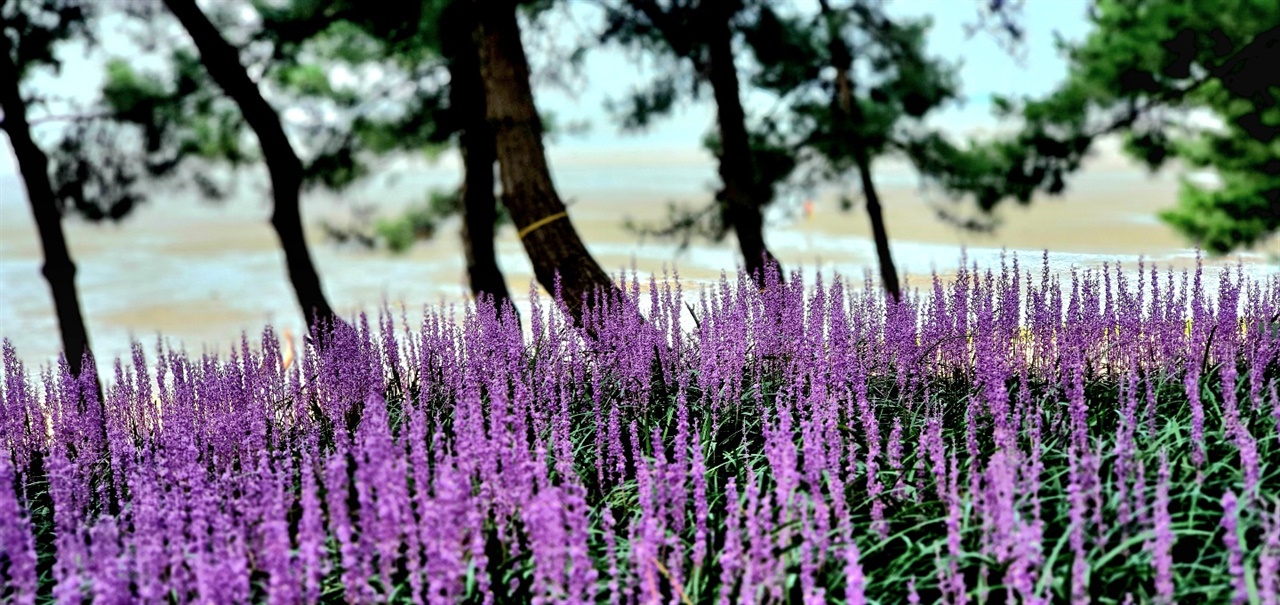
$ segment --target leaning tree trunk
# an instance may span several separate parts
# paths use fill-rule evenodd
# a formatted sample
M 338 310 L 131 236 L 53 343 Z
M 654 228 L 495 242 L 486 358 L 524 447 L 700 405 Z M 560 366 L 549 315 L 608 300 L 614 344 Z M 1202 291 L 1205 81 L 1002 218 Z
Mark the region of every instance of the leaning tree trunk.
M 0 34 L 0 107 L 4 112 L 2 128 L 7 134 L 26 187 L 29 201 L 38 232 L 45 260 L 42 272 L 49 285 L 58 319 L 64 353 L 71 373 L 78 378 L 81 373 L 83 361 L 91 352 L 75 284 L 76 267 L 68 251 L 54 192 L 48 174 L 48 158 L 36 144 L 31 135 L 26 106 L 19 89 L 20 72 L 12 58 L 10 40 Z
M 226 41 L 193 0 L 163 0 L 192 38 L 200 52 L 202 62 L 212 78 L 237 105 L 245 119 L 257 136 L 270 176 L 274 204 L 271 222 L 280 240 L 292 285 L 313 337 L 319 344 L 328 330 L 342 324 L 325 297 L 305 240 L 300 213 L 300 193 L 302 181 L 302 164 L 287 138 L 278 114 L 264 98 L 240 61 L 238 51 Z
M 855 149 L 855 161 L 866 201 L 866 209 L 871 224 L 882 281 L 885 289 L 895 302 L 900 300 L 900 287 L 898 275 L 889 246 L 887 233 L 882 214 L 882 209 L 871 171 L 870 159 L 864 146 Z M 828 46 L 833 66 L 837 72 L 833 103 L 837 121 L 844 121 L 848 131 L 852 131 L 862 119 L 860 108 L 853 100 L 851 75 L 852 57 L 850 50 L 841 36 L 828 0 L 819 0 L 820 8 L 828 28 L 829 40 Z
M 529 78 L 529 68 L 522 44 L 513 0 L 472 0 L 481 16 L 480 62 L 485 94 L 487 117 L 495 136 L 503 200 L 519 233 L 538 280 L 549 291 L 554 293 L 557 273 L 563 299 L 575 321 L 582 325 L 585 298 L 597 302 L 601 294 L 613 295 L 617 290 L 608 276 L 589 253 L 569 219 L 565 207 L 554 186 L 546 160 L 540 120 L 535 106 Z
M 780 283 L 783 277 L 781 266 L 766 246 L 763 235 L 763 207 L 766 201 L 764 190 L 756 181 L 744 111 L 739 94 L 739 82 L 732 49 L 732 37 L 727 10 L 715 10 L 729 3 L 714 0 L 708 4 L 711 12 L 705 24 L 708 29 L 708 61 L 706 67 L 716 103 L 721 146 L 718 170 L 723 186 L 721 203 L 727 204 L 729 221 L 735 232 L 748 271 L 761 289 L 765 285 L 767 272 L 773 272 Z
M 494 165 L 497 160 L 493 130 L 487 121 L 484 83 L 481 73 L 477 46 L 480 41 L 479 21 L 470 0 L 455 0 L 449 7 L 443 24 L 447 38 L 444 49 L 449 61 L 450 83 L 450 103 L 461 124 L 459 146 L 463 162 L 464 178 L 461 193 L 463 210 L 462 239 L 471 291 L 478 300 L 485 296 L 491 296 L 498 311 L 511 300 L 504 276 L 498 264 L 494 237 L 496 216 Z

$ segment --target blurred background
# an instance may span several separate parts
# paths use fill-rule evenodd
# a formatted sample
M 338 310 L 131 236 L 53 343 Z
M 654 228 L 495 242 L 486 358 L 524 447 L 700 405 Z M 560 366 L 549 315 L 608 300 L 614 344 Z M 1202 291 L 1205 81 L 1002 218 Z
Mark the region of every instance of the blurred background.
M 253 340 L 266 324 L 306 333 L 306 286 L 290 279 L 284 231 L 272 222 L 284 183 L 253 107 L 271 109 L 301 168 L 295 188 L 306 249 L 325 303 L 342 319 L 387 305 L 416 325 L 425 305 L 466 304 L 478 289 L 477 265 L 493 266 L 517 308 L 525 309 L 537 262 L 577 264 L 587 257 L 612 276 L 633 268 L 642 278 L 676 268 L 687 292 L 739 269 L 752 251 L 774 257 L 785 271 L 840 273 L 860 288 L 867 273 L 873 287 L 928 288 L 934 271 L 947 280 L 962 260 L 997 269 L 1004 253 L 1037 270 L 1045 249 L 1056 272 L 1118 263 L 1135 272 L 1140 259 L 1175 268 L 1194 267 L 1199 244 L 1211 274 L 1225 267 L 1265 276 L 1277 273 L 1277 84 L 1247 70 L 1275 57 L 1276 9 L 1242 0 L 1238 11 L 1145 0 L 1141 11 L 1077 1 L 911 0 L 841 2 L 552 0 L 529 3 L 427 1 L 404 12 L 343 1 L 1 1 L 7 58 L 3 124 L 11 143 L 0 147 L 0 332 L 29 363 L 48 363 L 63 349 L 66 327 L 41 268 L 46 256 L 38 212 L 59 226 L 76 271 L 74 285 L 87 339 L 99 361 L 126 354 L 133 338 L 150 347 L 158 334 L 190 349 L 227 350 L 245 330 Z M 497 142 L 486 209 L 470 184 L 482 134 Z M 47 157 L 48 196 L 32 195 L 23 136 Z M 587 253 L 532 261 L 545 238 L 565 238 L 575 230 Z M 540 184 L 536 145 L 514 148 L 522 132 L 540 136 L 552 192 Z M 491 244 L 461 229 L 469 214 L 494 232 Z M 569 214 L 520 239 L 517 232 L 560 208 Z M 248 104 L 236 82 L 251 84 L 265 105 Z M 876 246 L 874 222 L 882 223 L 888 248 Z M 728 93 L 723 48 L 736 81 Z M 523 77 L 536 114 L 520 98 Z

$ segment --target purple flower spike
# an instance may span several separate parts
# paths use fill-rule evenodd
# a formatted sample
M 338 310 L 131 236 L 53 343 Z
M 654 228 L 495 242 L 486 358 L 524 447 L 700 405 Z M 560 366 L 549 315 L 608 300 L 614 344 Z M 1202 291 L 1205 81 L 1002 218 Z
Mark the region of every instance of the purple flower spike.
M 1222 498 L 1223 513 L 1220 524 L 1224 532 L 1223 537 L 1223 542 L 1227 550 L 1228 566 L 1233 588 L 1232 605 L 1243 605 L 1249 601 L 1248 575 L 1244 563 L 1244 552 L 1238 526 L 1238 501 L 1236 496 L 1232 491 L 1227 491 Z
M 860 552 L 855 542 L 851 538 L 844 550 L 844 572 L 846 584 L 845 602 L 850 605 L 865 605 L 866 601 L 865 592 L 866 579 L 860 563 Z
M 1265 542 L 1259 555 L 1258 572 L 1259 585 L 1258 589 L 1263 605 L 1280 605 L 1280 502 L 1276 502 L 1266 524 L 1267 528 Z
M 31 525 L 24 506 L 17 501 L 14 468 L 10 461 L 11 453 L 0 449 L 0 520 L 0 551 L 8 563 L 6 573 L 0 573 L 0 585 L 11 585 L 17 593 L 16 603 L 29 605 L 34 604 L 37 584 L 35 541 L 31 529 Z
M 1170 470 L 1166 456 L 1161 452 L 1153 514 L 1154 532 L 1154 539 L 1147 544 L 1152 553 L 1153 566 L 1155 567 L 1155 583 L 1157 602 L 1167 605 L 1173 602 L 1174 591 L 1172 569 L 1172 549 L 1175 541 L 1169 509 Z

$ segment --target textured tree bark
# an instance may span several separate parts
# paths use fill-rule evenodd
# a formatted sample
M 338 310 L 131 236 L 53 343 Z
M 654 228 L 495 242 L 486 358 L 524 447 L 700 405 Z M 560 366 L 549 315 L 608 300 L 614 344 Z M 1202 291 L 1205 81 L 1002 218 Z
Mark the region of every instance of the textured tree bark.
M 743 254 L 745 266 L 759 287 L 765 287 L 767 272 L 773 272 L 780 283 L 784 277 L 780 264 L 766 246 L 763 235 L 763 207 L 767 201 L 765 192 L 757 185 L 743 108 L 739 94 L 740 89 L 732 47 L 732 34 L 729 27 L 731 12 L 728 1 L 707 0 L 708 51 L 707 76 L 713 90 L 721 141 L 721 153 L 718 170 L 723 186 L 721 202 L 728 205 L 728 215 Z
M 554 292 L 557 273 L 564 301 L 575 321 L 582 322 L 584 297 L 593 302 L 602 294 L 612 295 L 618 291 L 605 272 L 590 255 L 569 219 L 552 181 L 545 155 L 541 123 L 537 113 L 529 80 L 529 68 L 522 44 L 513 0 L 472 0 L 481 17 L 480 63 L 485 92 L 487 118 L 495 136 L 503 200 L 519 233 L 538 280 L 549 292 Z
M 462 238 L 470 287 L 477 300 L 487 295 L 492 297 L 496 308 L 501 309 L 511 298 L 504 276 L 497 262 L 494 237 L 496 214 L 494 166 L 497 160 L 494 133 L 487 120 L 484 83 L 480 69 L 478 46 L 481 36 L 478 17 L 470 0 L 454 0 L 448 8 L 443 22 L 446 37 L 445 54 L 449 61 L 450 81 L 450 103 L 461 124 L 459 146 L 463 161 L 464 177 L 461 193 L 463 207 Z
M 855 152 L 855 161 L 866 201 L 866 210 L 871 224 L 881 277 L 885 289 L 895 302 L 900 300 L 900 283 L 889 246 L 887 232 L 883 218 L 881 205 L 871 172 L 870 159 L 865 149 L 859 147 Z M 836 76 L 835 97 L 832 102 L 838 120 L 842 118 L 855 125 L 862 120 L 861 111 L 853 99 L 851 75 L 852 57 L 851 52 L 840 36 L 828 0 L 819 0 L 821 13 L 826 21 L 830 36 L 828 46 Z
M 6 36 L 0 36 L 0 107 L 5 112 L 2 128 L 7 134 L 23 179 L 45 259 L 42 272 L 49 285 L 60 329 L 63 348 L 71 373 L 78 377 L 82 372 L 84 355 L 91 354 L 88 338 L 75 284 L 76 267 L 68 251 L 54 192 L 48 173 L 48 158 L 36 144 L 31 135 L 26 106 L 19 89 L 20 72 L 12 58 L 10 42 Z
M 328 329 L 342 325 L 326 298 L 306 243 L 299 210 L 302 179 L 302 166 L 284 131 L 279 115 L 264 98 L 240 61 L 238 51 L 227 42 L 193 0 L 164 0 L 167 7 L 179 20 L 198 48 L 202 62 L 212 78 L 237 105 L 258 138 L 269 173 L 274 203 L 271 223 L 281 241 L 290 280 L 310 331 L 317 343 L 321 343 Z

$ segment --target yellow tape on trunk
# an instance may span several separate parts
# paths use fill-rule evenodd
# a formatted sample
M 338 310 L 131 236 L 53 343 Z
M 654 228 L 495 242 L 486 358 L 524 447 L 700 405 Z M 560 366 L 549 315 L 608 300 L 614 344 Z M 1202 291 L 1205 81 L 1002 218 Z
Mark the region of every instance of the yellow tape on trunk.
M 562 211 L 558 213 L 545 217 L 536 221 L 525 227 L 518 232 L 518 238 L 522 239 L 535 230 L 558 219 L 567 217 L 567 212 Z

